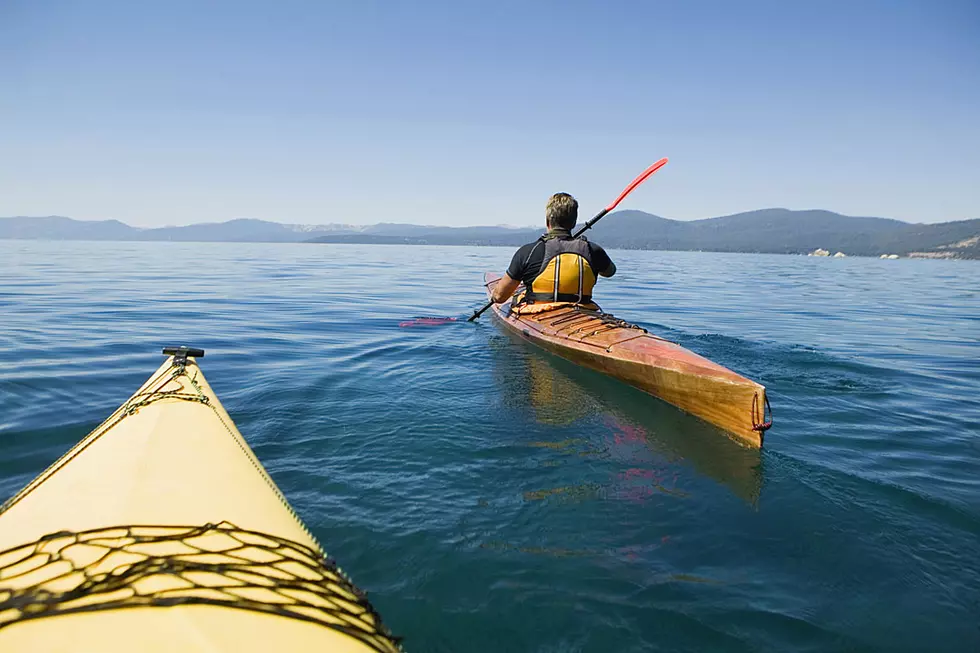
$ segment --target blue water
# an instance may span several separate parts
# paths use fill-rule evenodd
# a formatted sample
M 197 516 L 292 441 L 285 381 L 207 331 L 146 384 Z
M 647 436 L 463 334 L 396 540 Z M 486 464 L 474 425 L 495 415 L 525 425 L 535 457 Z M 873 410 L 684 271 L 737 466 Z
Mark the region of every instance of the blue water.
M 980 264 L 970 262 L 614 251 L 621 273 L 598 286 L 602 306 L 768 386 L 776 419 L 762 452 L 744 449 L 703 423 L 622 384 L 540 352 L 503 334 L 490 318 L 433 328 L 399 328 L 399 322 L 415 315 L 462 315 L 483 303 L 482 271 L 504 269 L 511 253 L 508 249 L 330 245 L 0 242 L 0 501 L 13 493 L 123 402 L 159 364 L 162 345 L 187 344 L 207 349 L 202 367 L 229 412 L 298 512 L 412 651 L 979 651 L 980 647 Z

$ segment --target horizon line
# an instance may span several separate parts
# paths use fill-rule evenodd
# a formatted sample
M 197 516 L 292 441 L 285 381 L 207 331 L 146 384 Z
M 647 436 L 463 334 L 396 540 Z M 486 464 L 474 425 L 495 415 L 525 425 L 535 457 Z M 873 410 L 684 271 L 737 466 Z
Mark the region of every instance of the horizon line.
M 238 217 L 221 220 L 152 226 L 140 226 L 131 224 L 117 218 L 76 218 L 69 216 L 54 214 L 48 215 L 24 215 L 0 216 L 0 219 L 44 219 L 57 218 L 90 223 L 117 222 L 133 229 L 146 230 L 182 228 L 205 225 L 219 225 L 237 221 L 249 221 L 262 222 L 286 226 L 315 227 L 345 226 L 350 227 L 368 227 L 386 224 L 436 228 L 460 229 L 473 228 L 495 228 L 515 230 L 540 230 L 540 225 L 479 224 L 473 225 L 444 225 L 404 222 L 381 221 L 369 223 L 327 222 L 314 223 L 308 222 L 286 222 L 276 219 L 248 217 Z M 661 219 L 677 222 L 693 222 L 723 218 L 766 211 L 784 211 L 792 213 L 821 212 L 833 214 L 848 218 L 889 220 L 911 225 L 931 225 L 972 220 L 978 218 L 964 218 L 927 223 L 923 222 L 910 222 L 896 218 L 866 215 L 851 215 L 820 208 L 791 209 L 784 207 L 766 207 L 721 215 L 690 219 L 679 219 L 666 217 L 640 209 L 618 209 L 610 213 L 637 212 Z

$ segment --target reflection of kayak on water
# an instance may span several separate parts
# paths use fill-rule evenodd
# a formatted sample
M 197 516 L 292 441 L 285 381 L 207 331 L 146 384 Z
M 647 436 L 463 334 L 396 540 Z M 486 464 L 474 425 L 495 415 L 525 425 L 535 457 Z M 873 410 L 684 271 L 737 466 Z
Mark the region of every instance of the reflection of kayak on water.
M 602 312 L 565 303 L 556 305 L 553 310 L 519 314 L 508 305 L 493 304 L 493 312 L 507 330 L 552 353 L 589 368 L 602 372 L 651 394 L 736 436 L 741 443 L 756 447 L 761 447 L 764 432 L 773 424 L 767 417 L 768 402 L 765 387 L 678 345 L 653 335 L 641 328 Z M 501 276 L 489 272 L 484 276 L 488 298 Z
M 562 429 L 560 440 L 553 442 L 534 442 L 531 446 L 582 455 L 618 456 L 627 462 L 638 453 L 637 448 L 670 461 L 670 466 L 688 463 L 697 471 L 722 484 L 748 503 L 755 505 L 761 493 L 762 463 L 760 450 L 741 446 L 729 438 L 719 437 L 715 428 L 661 402 L 650 402 L 646 395 L 607 377 L 596 375 L 568 361 L 524 347 L 500 346 L 491 342 L 495 370 L 504 396 L 510 404 L 529 408 L 538 423 Z
M 115 651 L 230 651 L 308 650 L 348 652 L 400 650 L 365 597 L 328 558 L 272 481 L 212 391 L 195 360 L 203 350 L 170 350 L 168 360 L 118 411 L 0 508 L 0 648 L 3 652 L 68 650 Z

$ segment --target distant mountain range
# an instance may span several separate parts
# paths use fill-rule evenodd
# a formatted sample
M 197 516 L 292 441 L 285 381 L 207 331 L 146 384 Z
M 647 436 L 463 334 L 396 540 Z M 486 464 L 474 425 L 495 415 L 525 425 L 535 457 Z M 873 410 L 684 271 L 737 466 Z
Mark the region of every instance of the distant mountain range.
M 806 254 L 819 248 L 852 256 L 878 256 L 888 254 L 934 258 L 980 258 L 980 219 L 932 224 L 913 224 L 891 219 L 846 216 L 823 210 L 794 211 L 776 208 L 692 221 L 671 220 L 640 211 L 624 210 L 608 215 L 589 234 L 590 238 L 612 249 L 635 249 Z M 298 225 L 247 219 L 151 229 L 132 227 L 116 220 L 80 221 L 63 216 L 0 218 L 0 239 L 239 242 L 284 242 L 517 246 L 538 237 L 542 228 L 476 227 L 442 227 L 389 223 L 366 226 L 340 224 Z

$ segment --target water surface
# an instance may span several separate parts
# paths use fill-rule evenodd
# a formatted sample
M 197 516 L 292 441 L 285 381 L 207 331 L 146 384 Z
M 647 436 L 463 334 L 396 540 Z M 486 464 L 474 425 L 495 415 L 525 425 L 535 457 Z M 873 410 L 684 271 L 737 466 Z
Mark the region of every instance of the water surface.
M 621 273 L 599 284 L 597 295 L 607 309 L 768 386 L 776 420 L 762 452 L 745 449 L 699 421 L 613 380 L 542 353 L 503 334 L 489 318 L 434 328 L 399 328 L 399 322 L 415 315 L 463 315 L 483 303 L 482 271 L 506 268 L 509 249 L 334 245 L 0 242 L 0 501 L 12 494 L 122 403 L 159 364 L 162 345 L 187 344 L 207 349 L 202 366 L 228 411 L 298 512 L 413 651 L 586 651 L 783 650 L 980 651 L 980 265 L 969 262 L 613 251 Z

